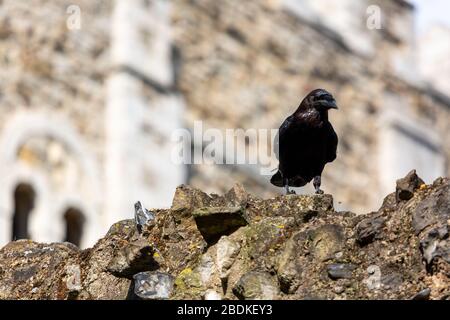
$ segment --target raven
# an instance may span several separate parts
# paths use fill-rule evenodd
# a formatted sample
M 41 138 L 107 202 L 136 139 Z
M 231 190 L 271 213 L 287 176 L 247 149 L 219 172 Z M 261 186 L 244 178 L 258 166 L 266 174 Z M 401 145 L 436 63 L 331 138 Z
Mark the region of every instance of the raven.
M 324 89 L 315 89 L 306 96 L 300 104 L 296 111 L 284 121 L 279 130 L 275 139 L 274 153 L 279 161 L 278 172 L 272 176 L 270 181 L 274 185 L 280 187 L 285 187 L 286 194 L 296 193 L 289 190 L 289 186 L 296 187 L 301 187 L 308 183 L 313 179 L 313 185 L 317 194 L 321 194 L 324 192 L 320 189 L 321 181 L 321 175 L 326 163 L 331 162 L 336 158 L 336 151 L 338 142 L 338 138 L 331 124 L 328 120 L 328 109 L 338 109 L 336 102 L 332 95 Z

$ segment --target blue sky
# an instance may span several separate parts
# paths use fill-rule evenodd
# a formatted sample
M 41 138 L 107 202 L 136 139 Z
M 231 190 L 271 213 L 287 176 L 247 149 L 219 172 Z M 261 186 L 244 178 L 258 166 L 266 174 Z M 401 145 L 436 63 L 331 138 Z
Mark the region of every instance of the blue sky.
M 419 34 L 425 31 L 431 25 L 437 23 L 443 24 L 450 27 L 450 0 L 409 0 L 414 4 L 416 8 L 416 27 Z

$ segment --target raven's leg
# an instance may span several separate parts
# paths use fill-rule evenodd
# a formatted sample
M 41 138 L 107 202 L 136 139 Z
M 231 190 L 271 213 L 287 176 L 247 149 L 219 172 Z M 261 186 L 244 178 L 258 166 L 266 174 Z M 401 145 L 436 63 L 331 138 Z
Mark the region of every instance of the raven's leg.
M 320 176 L 315 176 L 313 180 L 313 184 L 315 189 L 315 193 L 318 194 L 323 194 L 324 192 L 324 191 L 320 189 L 321 181 L 321 176 L 319 175 Z
M 295 191 L 293 190 L 289 190 L 288 180 L 289 179 L 285 178 L 282 180 L 284 181 L 285 193 L 286 195 L 291 194 L 295 194 Z

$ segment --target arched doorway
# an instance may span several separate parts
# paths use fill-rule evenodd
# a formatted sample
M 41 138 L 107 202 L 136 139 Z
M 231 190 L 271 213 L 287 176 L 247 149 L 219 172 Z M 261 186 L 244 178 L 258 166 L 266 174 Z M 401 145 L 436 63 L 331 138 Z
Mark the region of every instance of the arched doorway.
M 53 242 L 65 240 L 66 234 L 66 223 L 64 216 L 65 210 L 71 207 L 79 209 L 84 214 L 85 222 L 81 239 L 81 246 L 93 245 L 103 232 L 103 222 L 97 213 L 101 212 L 103 203 L 100 192 L 99 176 L 100 172 L 96 157 L 85 143 L 85 137 L 78 132 L 71 119 L 57 113 L 19 110 L 10 116 L 1 131 L 0 138 L 0 247 L 9 242 L 13 238 L 14 190 L 19 183 L 25 182 L 32 186 L 36 194 L 35 205 L 30 215 L 27 228 L 29 237 L 39 242 Z
M 29 216 L 35 205 L 35 193 L 33 188 L 29 184 L 21 183 L 17 185 L 14 191 L 14 208 L 13 221 L 12 240 L 23 239 L 29 238 L 29 229 L 28 231 Z
M 81 240 L 83 235 L 83 230 L 85 219 L 84 215 L 79 209 L 73 208 L 69 208 L 64 212 L 64 217 L 66 228 L 64 241 L 72 243 L 80 247 Z

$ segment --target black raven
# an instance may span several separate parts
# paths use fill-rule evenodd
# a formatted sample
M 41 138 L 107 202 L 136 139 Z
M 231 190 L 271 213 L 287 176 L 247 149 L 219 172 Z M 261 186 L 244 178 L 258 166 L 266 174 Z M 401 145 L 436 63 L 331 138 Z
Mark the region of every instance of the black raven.
M 331 124 L 328 120 L 328 109 L 337 109 L 336 101 L 330 93 L 323 89 L 315 89 L 305 97 L 295 112 L 285 120 L 281 126 L 275 139 L 274 151 L 279 161 L 278 172 L 272 176 L 271 181 L 272 184 L 279 187 L 285 187 L 286 194 L 295 193 L 289 190 L 289 186 L 296 187 L 300 187 L 308 183 L 314 178 L 313 183 L 316 193 L 320 194 L 324 192 L 320 189 L 321 181 L 321 175 L 326 163 L 331 162 L 336 158 L 336 151 L 338 142 L 338 138 Z

